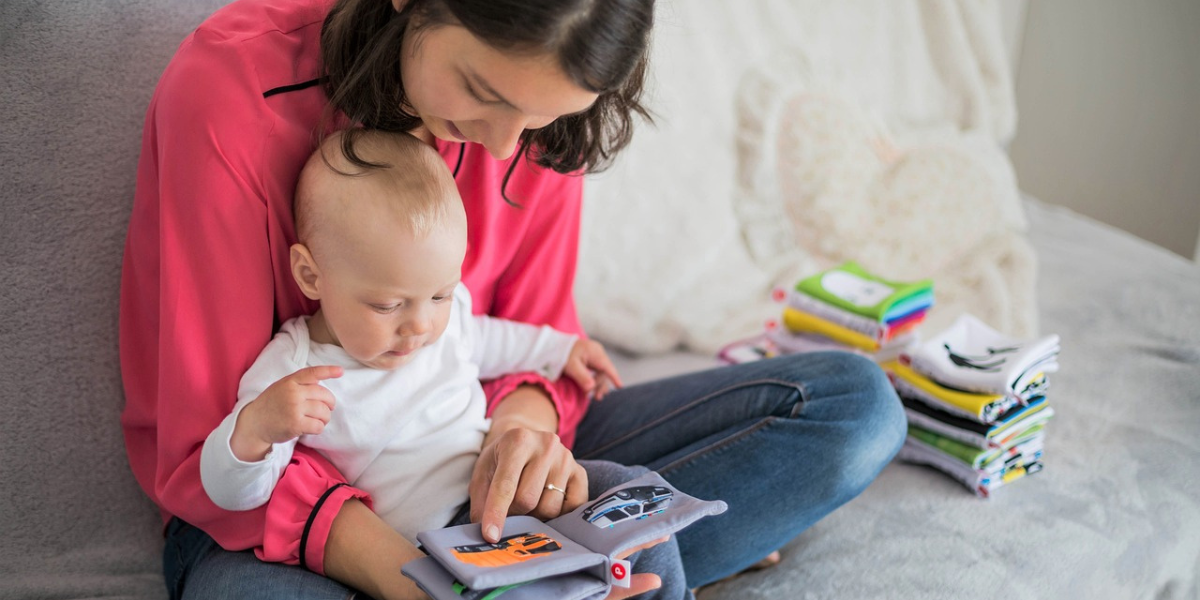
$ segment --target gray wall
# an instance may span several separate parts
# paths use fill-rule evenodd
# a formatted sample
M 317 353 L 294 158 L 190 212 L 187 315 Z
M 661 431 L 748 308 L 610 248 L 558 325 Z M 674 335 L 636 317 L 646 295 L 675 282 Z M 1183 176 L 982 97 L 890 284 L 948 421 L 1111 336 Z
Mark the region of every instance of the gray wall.
M 1186 257 L 1200 259 L 1200 0 L 1056 0 L 1028 3 L 1016 81 L 1020 125 L 1010 150 L 1022 189 L 1044 200 L 1059 204 L 1124 229 Z

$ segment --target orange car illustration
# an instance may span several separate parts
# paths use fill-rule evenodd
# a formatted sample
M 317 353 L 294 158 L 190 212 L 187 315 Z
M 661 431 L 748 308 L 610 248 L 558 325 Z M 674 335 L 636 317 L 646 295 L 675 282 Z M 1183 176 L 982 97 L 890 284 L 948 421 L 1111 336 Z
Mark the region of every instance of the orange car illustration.
M 454 547 L 453 552 L 456 558 L 465 563 L 481 567 L 498 567 L 520 563 L 561 549 L 562 545 L 543 533 L 522 533 L 502 538 L 496 544 L 487 543 Z

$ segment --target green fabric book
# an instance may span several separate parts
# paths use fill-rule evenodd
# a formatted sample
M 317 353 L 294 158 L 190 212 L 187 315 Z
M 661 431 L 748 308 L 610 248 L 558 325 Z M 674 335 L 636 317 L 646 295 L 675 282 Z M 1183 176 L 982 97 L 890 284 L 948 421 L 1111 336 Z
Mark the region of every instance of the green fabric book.
M 978 469 L 1001 456 L 1009 449 L 1032 438 L 1044 430 L 1044 422 L 1032 426 L 1026 431 L 1012 440 L 1002 448 L 984 449 L 971 446 L 918 427 L 910 425 L 908 429 L 908 434 L 932 447 L 936 448 L 972 467 Z
M 852 313 L 882 322 L 897 315 L 890 311 L 900 304 L 909 312 L 932 304 L 932 279 L 927 279 L 911 282 L 890 281 L 872 274 L 852 261 L 801 280 L 796 286 L 797 291 Z

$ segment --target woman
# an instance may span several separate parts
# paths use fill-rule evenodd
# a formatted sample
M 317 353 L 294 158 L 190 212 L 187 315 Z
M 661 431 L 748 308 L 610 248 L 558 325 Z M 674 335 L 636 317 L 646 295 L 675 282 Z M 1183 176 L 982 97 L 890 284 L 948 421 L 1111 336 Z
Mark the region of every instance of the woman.
M 282 321 L 316 309 L 290 282 L 286 249 L 295 241 L 290 202 L 295 179 L 318 136 L 352 125 L 410 132 L 436 146 L 454 172 L 469 217 L 469 248 L 463 276 L 478 308 L 494 315 L 580 332 L 571 298 L 581 199 L 581 171 L 601 169 L 628 142 L 644 73 L 654 0 L 240 0 L 215 14 L 185 40 L 161 79 L 148 112 L 122 281 L 121 350 L 127 405 L 122 418 L 132 470 L 168 521 L 164 569 L 173 597 L 343 598 L 357 589 L 380 599 L 418 596 L 398 566 L 422 554 L 370 512 L 369 501 L 318 454 L 298 450 L 266 507 L 242 513 L 222 512 L 205 497 L 198 472 L 201 443 L 234 403 L 238 379 Z M 575 458 L 602 459 L 657 469 L 680 489 L 699 497 L 725 499 L 731 510 L 644 552 L 640 565 L 664 575 L 662 597 L 686 597 L 692 588 L 743 570 L 864 489 L 900 446 L 904 418 L 884 376 L 868 362 L 843 354 L 773 360 L 628 388 L 592 405 L 573 383 L 552 384 L 531 373 L 486 383 L 493 423 L 472 478 L 469 515 L 492 541 L 507 513 L 551 518 L 584 502 L 590 482 Z M 658 586 L 656 577 L 644 574 L 621 597 Z

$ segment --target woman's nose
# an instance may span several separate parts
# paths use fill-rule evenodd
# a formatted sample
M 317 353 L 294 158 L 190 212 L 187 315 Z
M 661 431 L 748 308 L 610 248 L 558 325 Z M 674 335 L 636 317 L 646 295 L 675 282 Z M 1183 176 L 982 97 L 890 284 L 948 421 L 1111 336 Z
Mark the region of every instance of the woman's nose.
M 515 150 L 520 137 L 527 125 L 527 119 L 521 115 L 507 115 L 490 120 L 487 135 L 483 142 L 484 147 L 495 159 L 502 160 L 509 158 Z

